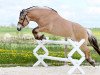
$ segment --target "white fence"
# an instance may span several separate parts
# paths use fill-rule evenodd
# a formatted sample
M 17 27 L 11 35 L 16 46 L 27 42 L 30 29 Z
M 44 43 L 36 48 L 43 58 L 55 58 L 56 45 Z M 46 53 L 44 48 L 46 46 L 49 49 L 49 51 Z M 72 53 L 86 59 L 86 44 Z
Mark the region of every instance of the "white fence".
M 79 42 L 75 42 L 70 39 L 66 40 L 68 41 L 61 41 L 47 40 L 37 40 L 38 46 L 33 50 L 33 54 L 35 55 L 38 60 L 33 66 L 36 66 L 40 64 L 40 63 L 44 65 L 43 66 L 47 67 L 48 66 L 44 61 L 44 59 L 56 60 L 61 61 L 71 62 L 73 65 L 73 66 L 68 72 L 68 74 L 72 74 L 77 68 L 82 74 L 85 74 L 83 70 L 80 66 L 83 61 L 85 60 L 85 56 L 83 52 L 80 50 L 80 46 L 84 43 L 85 40 L 83 39 Z M 73 46 L 73 48 L 69 53 L 67 58 L 62 58 L 58 57 L 48 56 L 49 54 L 48 50 L 45 46 L 45 44 L 58 44 L 69 45 Z M 73 54 L 77 51 L 81 56 L 82 57 L 78 60 L 79 59 L 74 59 L 72 58 Z M 41 47 L 45 52 L 45 54 L 43 55 L 38 55 L 37 52 Z

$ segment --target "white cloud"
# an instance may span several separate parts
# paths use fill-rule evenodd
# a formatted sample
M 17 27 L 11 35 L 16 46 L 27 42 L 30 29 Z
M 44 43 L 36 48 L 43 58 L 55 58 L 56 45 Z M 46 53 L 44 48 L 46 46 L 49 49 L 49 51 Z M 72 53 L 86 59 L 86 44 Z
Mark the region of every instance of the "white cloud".
M 88 7 L 85 12 L 85 13 L 93 15 L 100 15 L 100 7 Z
M 75 12 L 68 11 L 65 11 L 58 13 L 64 18 L 71 21 L 75 21 L 75 16 L 76 18 Z
M 43 6 L 44 4 L 44 6 L 51 3 L 53 1 L 51 0 L 24 0 L 26 4 L 27 6 L 27 4 L 33 6 L 38 5 L 39 6 Z
M 87 3 L 91 5 L 100 5 L 100 0 L 86 0 Z

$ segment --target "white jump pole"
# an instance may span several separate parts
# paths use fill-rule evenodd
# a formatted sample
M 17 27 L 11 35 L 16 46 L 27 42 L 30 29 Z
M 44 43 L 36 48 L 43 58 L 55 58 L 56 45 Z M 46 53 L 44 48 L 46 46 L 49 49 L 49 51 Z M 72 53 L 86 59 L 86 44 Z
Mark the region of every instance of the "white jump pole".
M 73 66 L 68 72 L 68 74 L 72 74 L 75 70 L 76 69 L 77 69 L 83 74 L 85 74 L 83 70 L 80 66 L 83 61 L 85 60 L 85 56 L 83 52 L 80 50 L 80 46 L 84 43 L 85 40 L 83 39 L 79 42 L 75 42 L 70 39 L 67 40 L 69 41 L 61 41 L 47 40 L 37 40 L 38 46 L 33 50 L 33 54 L 35 55 L 38 60 L 33 66 L 37 66 L 38 65 L 41 63 L 43 64 L 43 66 L 47 67 L 48 65 L 42 60 L 46 59 L 55 60 L 61 61 L 70 62 L 74 65 Z M 58 57 L 48 56 L 49 54 L 48 50 L 45 46 L 45 44 L 59 44 L 68 45 L 72 45 L 74 48 L 69 52 L 68 57 L 69 58 L 62 58 Z M 73 57 L 72 59 L 73 54 L 77 51 L 81 56 L 80 60 L 73 59 Z M 39 55 L 36 53 L 41 47 L 45 52 L 45 54 L 43 55 Z

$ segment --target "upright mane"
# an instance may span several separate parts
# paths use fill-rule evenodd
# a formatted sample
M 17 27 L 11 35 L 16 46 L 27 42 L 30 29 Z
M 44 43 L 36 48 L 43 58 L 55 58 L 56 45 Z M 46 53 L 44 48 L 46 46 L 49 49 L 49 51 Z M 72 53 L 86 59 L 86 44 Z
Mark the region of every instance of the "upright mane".
M 57 13 L 58 12 L 54 9 L 46 6 L 41 7 L 35 6 L 31 6 L 33 7 L 30 7 L 24 10 L 30 10 L 36 8 L 42 8 L 49 9 Z

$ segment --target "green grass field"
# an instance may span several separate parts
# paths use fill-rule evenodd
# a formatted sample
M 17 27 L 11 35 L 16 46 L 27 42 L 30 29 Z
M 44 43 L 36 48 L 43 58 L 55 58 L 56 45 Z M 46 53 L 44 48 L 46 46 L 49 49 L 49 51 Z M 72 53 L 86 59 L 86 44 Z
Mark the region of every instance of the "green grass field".
M 32 54 L 33 50 L 36 46 L 34 38 L 32 35 L 31 31 L 33 30 L 29 28 L 26 28 L 24 29 L 20 32 L 19 33 L 16 29 L 16 27 L 0 27 L 0 66 L 9 66 L 14 65 L 12 66 L 16 65 L 19 66 L 17 65 L 26 66 L 32 66 L 37 60 L 33 54 L 33 52 Z M 50 54 L 51 56 L 64 57 L 64 46 L 62 45 L 49 45 L 49 46 L 47 45 L 48 50 L 49 48 Z M 92 58 L 96 60 L 97 63 L 100 63 L 100 56 L 94 51 L 92 47 L 90 47 L 92 56 Z M 100 28 L 93 28 L 95 29 L 91 29 L 93 33 L 96 37 L 98 39 L 99 45 L 100 47 Z M 63 62 L 53 61 L 49 60 L 45 60 L 48 64 L 53 65 L 61 65 L 65 63 Z M 52 35 L 48 34 L 44 34 L 51 39 L 55 40 L 62 39 L 64 38 L 58 36 L 56 37 Z M 9 34 L 8 33 L 12 36 L 9 42 L 8 38 L 9 39 L 8 37 L 6 42 L 4 39 L 5 34 Z M 25 34 L 27 34 L 31 36 L 33 37 L 31 39 L 23 38 L 21 37 Z M 80 57 L 77 53 L 72 57 L 77 58 L 79 59 Z M 39 54 L 43 54 L 44 52 L 41 50 L 38 51 Z M 70 50 L 70 46 L 69 49 L 67 52 L 71 51 Z

